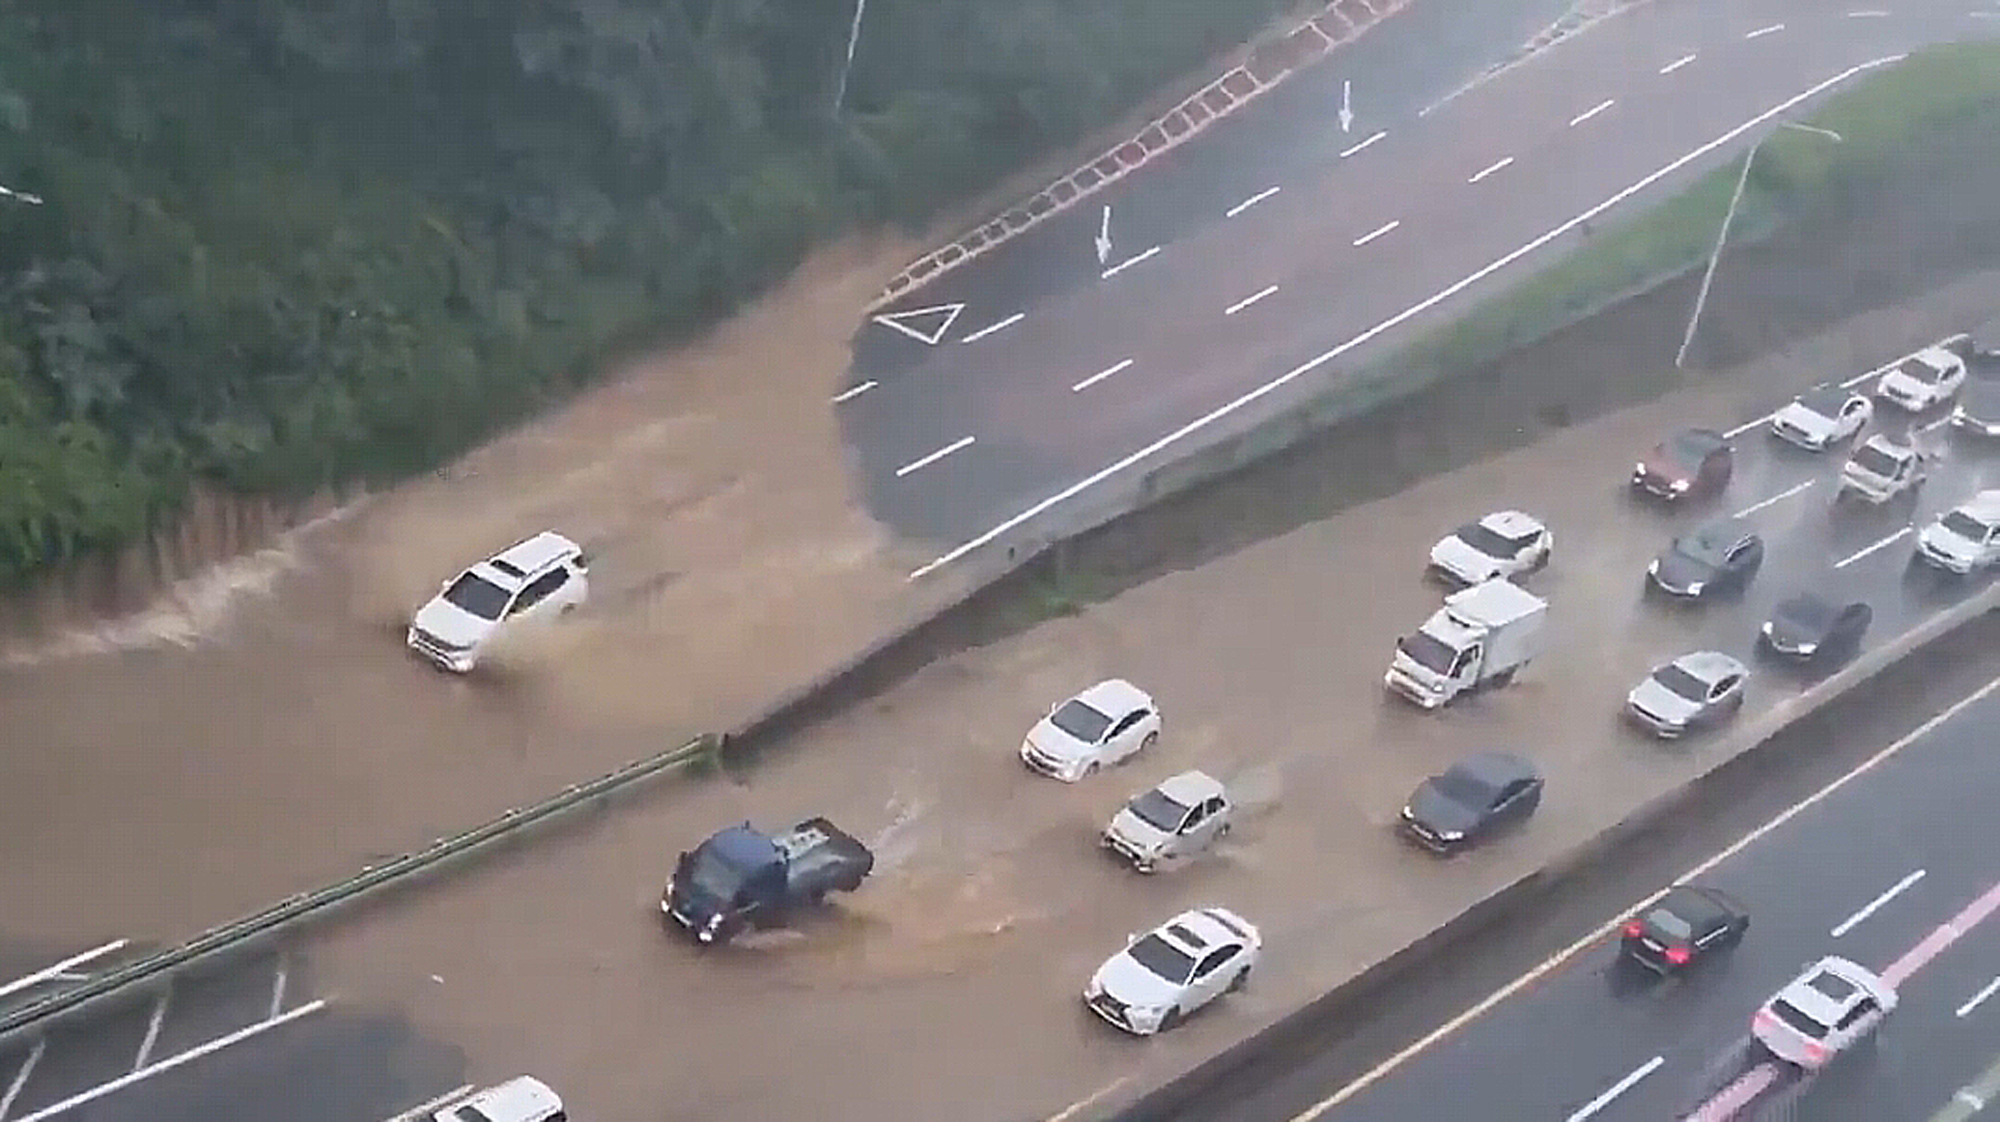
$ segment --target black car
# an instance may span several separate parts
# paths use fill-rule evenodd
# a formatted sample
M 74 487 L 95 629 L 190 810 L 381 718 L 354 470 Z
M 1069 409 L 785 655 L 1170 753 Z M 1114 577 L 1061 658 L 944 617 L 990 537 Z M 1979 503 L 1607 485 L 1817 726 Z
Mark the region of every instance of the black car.
M 1435 853 L 1450 853 L 1473 844 L 1502 827 L 1528 818 L 1538 806 L 1545 781 L 1531 762 L 1507 752 L 1477 752 L 1419 785 L 1400 814 L 1403 833 Z
M 1720 593 L 1741 591 L 1758 571 L 1765 554 L 1764 542 L 1745 519 L 1732 517 L 1700 528 L 1678 538 L 1648 566 L 1648 577 L 1654 586 L 1671 595 L 1693 600 Z
M 1979 436 L 2000 437 L 2000 353 L 1983 353 L 1969 361 L 1969 375 L 1962 388 L 1951 418 L 1952 425 L 1962 431 Z
M 1708 955 L 1736 945 L 1748 930 L 1750 920 L 1746 909 L 1733 897 L 1711 888 L 1685 884 L 1673 887 L 1658 902 L 1623 925 L 1622 953 L 1642 966 L 1661 974 L 1672 973 Z
M 1727 486 L 1733 472 L 1733 452 L 1728 439 L 1721 433 L 1706 429 L 1686 429 L 1674 434 L 1654 447 L 1635 466 L 1631 482 L 1633 487 L 1669 502 L 1676 502 L 1689 497 L 1718 494 Z
M 1769 650 L 1804 662 L 1854 652 L 1872 620 L 1872 609 L 1865 602 L 1846 600 L 1833 600 L 1808 591 L 1782 601 L 1761 628 L 1761 644 Z

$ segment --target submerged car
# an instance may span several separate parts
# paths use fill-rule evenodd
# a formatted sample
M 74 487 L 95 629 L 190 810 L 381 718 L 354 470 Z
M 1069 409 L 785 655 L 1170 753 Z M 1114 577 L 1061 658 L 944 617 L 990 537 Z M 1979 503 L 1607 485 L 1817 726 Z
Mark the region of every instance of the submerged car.
M 1650 450 L 1645 458 L 1635 464 L 1631 482 L 1633 487 L 1670 502 L 1722 493 L 1733 474 L 1733 450 L 1726 436 L 1709 429 L 1687 429 L 1676 433 Z
M 1739 943 L 1751 923 L 1746 909 L 1735 898 L 1715 889 L 1689 884 L 1674 885 L 1660 900 L 1623 924 L 1621 951 L 1629 959 L 1662 975 L 1674 972 Z
M 1759 631 L 1761 642 L 1769 650 L 1802 661 L 1808 661 L 1851 653 L 1856 650 L 1872 619 L 1872 609 L 1865 603 L 1853 600 L 1834 600 L 1809 591 L 1781 601 Z
M 1657 668 L 1628 693 L 1627 712 L 1635 720 L 1660 737 L 1671 738 L 1726 721 L 1742 707 L 1748 670 L 1738 659 L 1719 651 L 1697 651 L 1681 656 Z
M 1124 949 L 1109 959 L 1096 971 L 1082 993 L 1086 1005 L 1101 1018 L 1124 1031 L 1143 1036 L 1167 1030 L 1226 992 L 1239 988 L 1249 977 L 1261 953 L 1261 937 L 1256 927 L 1232 911 L 1218 906 L 1186 911 L 1147 933 L 1132 937 Z
M 1808 451 L 1822 451 L 1857 434 L 1872 416 L 1873 407 L 1867 396 L 1835 385 L 1822 385 L 1809 390 L 1772 416 L 1770 432 L 1778 438 Z
M 1157 743 L 1162 720 L 1152 697 L 1123 679 L 1109 679 L 1091 687 L 1055 707 L 1030 730 L 1020 749 L 1020 757 L 1030 769 L 1072 783 L 1104 767 L 1121 763 Z
M 1912 442 L 1877 433 L 1862 443 L 1842 469 L 1836 500 L 1852 497 L 1878 505 L 1921 487 L 1928 476 L 1931 457 Z
M 588 559 L 581 547 L 561 534 L 547 530 L 469 568 L 440 586 L 440 591 L 414 615 L 406 635 L 406 646 L 440 667 L 461 674 L 472 670 L 490 641 L 502 630 L 533 619 L 570 611 L 585 602 L 588 590 Z
M 1958 392 L 1967 375 L 1965 358 L 1945 344 L 1926 348 L 1900 362 L 1877 382 L 1876 395 L 1909 412 L 1921 412 L 1940 406 Z M 1962 347 L 1967 337 L 1959 336 L 1948 342 Z
M 1190 770 L 1169 778 L 1131 800 L 1109 821 L 1100 843 L 1128 860 L 1140 872 L 1148 873 L 1192 859 L 1212 847 L 1230 832 L 1233 808 L 1224 785 L 1200 770 Z
M 1732 517 L 1704 526 L 1674 540 L 1649 566 L 1646 574 L 1654 586 L 1671 595 L 1691 599 L 1741 591 L 1760 568 L 1765 552 L 1763 541 L 1746 519 Z
M 1970 500 L 1946 513 L 1919 532 L 1915 558 L 1950 573 L 1962 576 L 2000 563 L 2000 489 L 1980 491 Z
M 1432 547 L 1429 557 L 1429 570 L 1451 584 L 1474 586 L 1497 577 L 1510 577 L 1545 567 L 1552 555 L 1553 539 L 1548 529 L 1535 517 L 1517 510 L 1495 512 L 1455 530 Z
M 1435 853 L 1448 854 L 1476 843 L 1507 826 L 1526 820 L 1537 809 L 1545 781 L 1531 762 L 1510 752 L 1489 751 L 1472 754 L 1419 785 L 1399 814 L 1402 833 Z
M 1876 1030 L 1898 1003 L 1897 993 L 1881 976 L 1845 958 L 1830 956 L 1819 960 L 1765 1003 L 1752 1020 L 1753 1037 L 1779 1059 L 1806 1069 L 1817 1069 Z

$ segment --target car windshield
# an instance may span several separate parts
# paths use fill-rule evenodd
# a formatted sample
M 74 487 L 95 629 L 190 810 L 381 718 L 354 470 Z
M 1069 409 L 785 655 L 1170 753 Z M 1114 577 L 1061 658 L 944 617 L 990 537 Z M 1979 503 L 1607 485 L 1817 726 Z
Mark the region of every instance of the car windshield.
M 1855 465 L 1872 474 L 1884 477 L 1890 477 L 1894 475 L 1902 463 L 1901 459 L 1873 445 L 1865 445 L 1856 451 L 1851 460 Z
M 445 600 L 464 611 L 481 619 L 496 620 L 502 615 L 512 595 L 504 588 L 472 572 L 465 572 L 442 594 Z
M 1946 514 L 1940 521 L 1941 528 L 1960 536 L 1975 541 L 1983 540 L 1987 530 L 1986 526 L 1962 511 L 1955 510 Z
M 1811 391 L 1799 398 L 1797 402 L 1811 412 L 1823 418 L 1830 419 L 1837 417 L 1850 396 L 1847 392 L 1836 387 L 1828 387 Z
M 1421 631 L 1398 640 L 1398 649 L 1422 666 L 1441 674 L 1448 673 L 1458 651 L 1434 637 Z
M 1481 524 L 1473 523 L 1459 528 L 1454 536 L 1478 552 L 1490 557 L 1501 558 L 1511 558 L 1522 545 L 1521 541 L 1509 538 Z
M 1774 613 L 1778 619 L 1806 630 L 1816 631 L 1825 629 L 1830 623 L 1835 613 L 1835 608 L 1826 602 L 1810 595 L 1793 598 L 1780 604 Z
M 1062 706 L 1051 716 L 1052 723 L 1063 732 L 1085 744 L 1095 744 L 1113 722 L 1110 717 L 1079 700 L 1072 699 Z
M 1780 1020 L 1793 1029 L 1813 1039 L 1822 1039 L 1828 1031 L 1828 1027 L 1782 998 L 1774 1000 L 1769 1007 L 1771 1012 Z
M 1490 803 L 1493 787 L 1475 774 L 1463 768 L 1452 768 L 1430 780 L 1434 790 L 1455 802 L 1474 809 L 1482 808 Z
M 1692 927 L 1683 917 L 1665 908 L 1656 908 L 1646 916 L 1646 923 L 1649 928 L 1672 939 L 1685 941 L 1692 936 Z
M 1732 539 L 1720 533 L 1705 530 L 1681 537 L 1674 542 L 1673 551 L 1712 568 L 1718 568 L 1724 564 L 1728 548 Z
M 1189 980 L 1196 964 L 1195 960 L 1157 934 L 1149 934 L 1133 944 L 1127 951 L 1129 956 L 1149 971 L 1170 982 L 1183 985 Z
M 1189 808 L 1175 801 L 1156 788 L 1136 797 L 1129 806 L 1132 812 L 1142 820 L 1159 829 L 1170 833 L 1178 829 L 1188 812 Z
M 731 899 L 744 879 L 737 867 L 712 850 L 705 849 L 697 852 L 685 875 L 687 883 L 702 894 L 724 900 Z
M 463 1105 L 455 1109 L 454 1117 L 459 1122 L 493 1122 L 490 1116 L 472 1105 Z
M 1919 358 L 1913 357 L 1900 364 L 1899 372 L 1912 379 L 1925 384 L 1937 384 L 1942 378 L 1944 372 Z
M 1656 682 L 1672 693 L 1687 700 L 1699 702 L 1706 698 L 1709 685 L 1676 665 L 1668 664 L 1655 671 L 1653 677 Z

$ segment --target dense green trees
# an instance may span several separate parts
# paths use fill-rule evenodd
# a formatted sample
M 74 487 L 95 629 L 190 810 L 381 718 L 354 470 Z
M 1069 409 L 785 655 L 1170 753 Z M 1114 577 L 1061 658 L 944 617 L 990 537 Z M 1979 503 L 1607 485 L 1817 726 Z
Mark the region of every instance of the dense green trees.
M 0 580 L 131 538 L 167 517 L 194 480 L 251 491 L 292 491 L 428 466 L 576 385 L 606 348 L 643 334 L 683 332 L 727 310 L 786 271 L 814 241 L 850 223 L 914 219 L 1121 111 L 1152 86 L 1255 31 L 1281 0 L 870 0 L 843 115 L 829 112 L 853 6 L 836 0 L 0 0 L 0 184 L 44 198 L 40 206 L 0 197 Z

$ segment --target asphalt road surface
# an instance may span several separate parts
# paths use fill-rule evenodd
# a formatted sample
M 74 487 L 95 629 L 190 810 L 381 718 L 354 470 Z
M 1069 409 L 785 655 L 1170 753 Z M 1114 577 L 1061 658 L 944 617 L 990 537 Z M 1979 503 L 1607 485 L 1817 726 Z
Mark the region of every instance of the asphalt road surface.
M 1705 1100 L 1717 1067 L 1741 1043 L 1757 1004 L 1822 954 L 1840 954 L 1880 971 L 2000 881 L 2000 855 L 1990 843 L 1994 807 L 2000 804 L 2000 775 L 1990 765 L 1992 739 L 2000 729 L 2000 697 L 1989 696 L 1956 714 L 1883 763 L 1724 861 L 1698 879 L 1743 899 L 1753 915 L 1752 930 L 1740 946 L 1678 979 L 1659 980 L 1621 960 L 1614 942 L 1589 951 L 1474 1021 L 1352 1100 L 1314 1117 L 1340 1122 L 1433 1117 L 1448 1103 L 1480 1103 L 1484 1116 L 1499 1119 L 1660 1119 L 1680 1116 Z M 1844 1058 L 1820 1077 L 1797 1102 L 1796 1119 L 1920 1119 L 1989 1060 L 1999 1008 L 1978 1007 L 1956 1015 L 2000 970 L 2000 922 L 1976 926 L 1901 987 L 1902 1004 L 1871 1051 Z M 1643 1068 L 1638 1081 L 1608 1101 L 1599 1097 Z
M 1191 445 L 1317 388 L 1322 378 L 1383 354 L 1432 308 L 1455 309 L 1588 236 L 1584 220 L 1612 220 L 1747 147 L 1786 113 L 1803 113 L 1849 69 L 1933 42 L 1994 32 L 1963 0 L 1913 0 L 1876 17 L 1807 0 L 1719 4 L 1696 0 L 1655 0 L 1627 11 L 1421 115 L 1480 71 L 1482 53 L 1468 46 L 1428 53 L 1433 39 L 1461 44 L 1458 6 L 1419 2 L 1254 109 L 1241 142 L 1205 137 L 1136 178 L 1133 202 L 1111 197 L 1116 256 L 1160 252 L 1109 277 L 1091 276 L 1094 208 L 996 252 L 897 306 L 966 305 L 934 347 L 872 320 L 858 336 L 855 376 L 839 407 L 877 515 L 908 534 L 947 543 L 951 560 L 1068 500 L 1084 483 L 1166 455 L 1162 442 Z M 1345 135 L 1328 121 L 1328 82 L 1371 70 L 1356 127 Z M 1530 25 L 1549 11 L 1532 5 L 1504 14 L 1482 7 L 1492 31 Z M 1243 397 L 1358 339 L 1304 376 L 1251 403 Z M 1054 239 L 1075 243 L 1066 266 Z M 1142 229 L 1120 230 L 1126 212 Z

